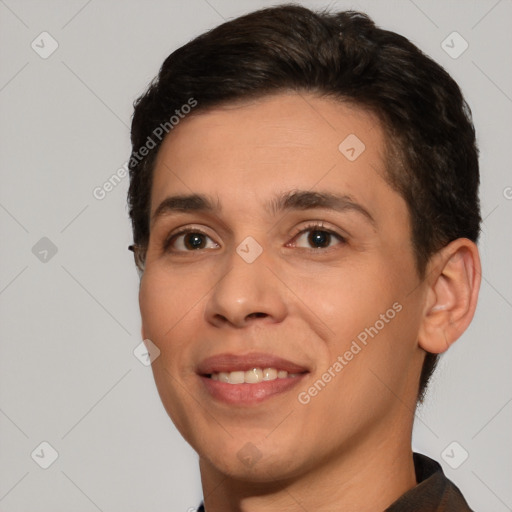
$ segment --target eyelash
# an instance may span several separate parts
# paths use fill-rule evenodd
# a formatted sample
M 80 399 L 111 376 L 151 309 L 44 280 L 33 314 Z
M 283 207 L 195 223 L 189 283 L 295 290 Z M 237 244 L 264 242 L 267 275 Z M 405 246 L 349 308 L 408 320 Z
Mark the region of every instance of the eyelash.
M 310 231 L 319 231 L 327 233 L 340 241 L 342 245 L 346 244 L 347 239 L 335 231 L 324 226 L 324 222 L 319 221 L 308 223 L 308 224 L 299 228 L 292 238 L 293 240 L 301 235 Z M 301 248 L 309 251 L 318 254 L 320 249 L 320 252 L 326 252 L 333 249 L 333 247 L 321 248 L 310 248 Z
M 314 222 L 300 228 L 293 236 L 292 240 L 309 231 L 319 231 L 327 233 L 336 238 L 344 245 L 347 241 L 345 237 L 334 231 L 328 228 L 326 228 L 322 222 Z M 173 233 L 165 239 L 162 245 L 162 250 L 165 252 L 174 252 L 169 249 L 170 245 L 180 236 L 192 233 L 204 235 L 209 238 L 211 238 L 206 232 L 199 228 L 187 228 L 175 233 Z M 317 254 L 320 252 L 324 253 L 333 247 L 320 248 L 301 248 L 310 251 L 311 251 Z M 198 250 L 177 251 L 174 253 L 191 253 L 201 251 L 205 249 L 196 249 Z

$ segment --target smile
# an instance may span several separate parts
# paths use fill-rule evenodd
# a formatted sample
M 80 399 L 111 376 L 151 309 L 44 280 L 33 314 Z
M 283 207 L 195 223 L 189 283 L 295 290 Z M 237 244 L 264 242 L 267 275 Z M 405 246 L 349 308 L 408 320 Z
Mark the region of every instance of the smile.
M 275 368 L 254 368 L 248 371 L 236 370 L 228 372 L 222 372 L 212 373 L 209 377 L 213 380 L 231 384 L 255 384 L 266 381 L 272 381 L 278 379 L 297 378 L 301 373 L 290 373 L 285 370 L 279 370 Z

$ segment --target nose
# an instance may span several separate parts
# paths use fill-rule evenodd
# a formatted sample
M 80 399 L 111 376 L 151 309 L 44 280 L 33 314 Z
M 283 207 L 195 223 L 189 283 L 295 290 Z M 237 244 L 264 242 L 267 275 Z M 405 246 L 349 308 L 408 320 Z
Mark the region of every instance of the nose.
M 247 262 L 234 250 L 226 264 L 224 274 L 214 287 L 206 303 L 205 312 L 207 321 L 217 327 L 234 327 L 239 328 L 247 326 L 255 322 L 279 323 L 285 318 L 287 309 L 284 296 L 285 288 L 283 284 L 269 267 L 269 262 L 265 257 L 265 252 L 251 263 Z

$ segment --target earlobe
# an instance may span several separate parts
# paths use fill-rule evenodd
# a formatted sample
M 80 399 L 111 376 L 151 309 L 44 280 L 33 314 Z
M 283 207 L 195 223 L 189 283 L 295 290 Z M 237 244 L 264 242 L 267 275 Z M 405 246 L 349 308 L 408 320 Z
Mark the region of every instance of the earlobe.
M 425 304 L 425 309 L 418 337 L 418 342 L 421 348 L 430 353 L 441 353 L 446 351 L 452 343 L 458 339 L 470 324 L 475 312 L 481 279 L 481 265 L 477 245 L 468 239 L 461 238 L 452 242 L 439 251 L 432 259 L 428 273 L 430 281 Z

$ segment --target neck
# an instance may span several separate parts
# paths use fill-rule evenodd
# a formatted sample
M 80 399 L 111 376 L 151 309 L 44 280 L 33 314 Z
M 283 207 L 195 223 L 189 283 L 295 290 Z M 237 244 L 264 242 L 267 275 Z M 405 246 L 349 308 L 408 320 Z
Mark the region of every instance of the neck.
M 371 442 L 367 441 L 363 444 L 334 455 L 306 472 L 292 478 L 270 478 L 265 482 L 248 482 L 220 472 L 205 459 L 200 459 L 201 478 L 206 512 L 275 512 L 301 512 L 305 510 L 326 511 L 345 511 L 372 512 L 384 510 L 404 493 L 416 485 L 416 479 L 411 448 L 411 430 L 400 435 L 391 438 L 383 436 L 379 442 Z

